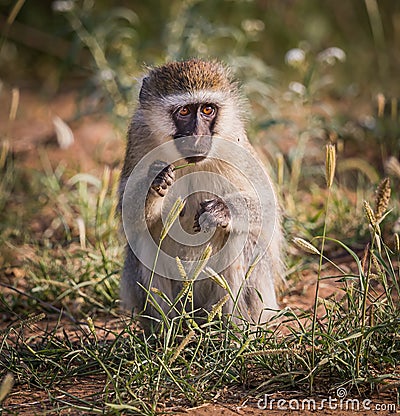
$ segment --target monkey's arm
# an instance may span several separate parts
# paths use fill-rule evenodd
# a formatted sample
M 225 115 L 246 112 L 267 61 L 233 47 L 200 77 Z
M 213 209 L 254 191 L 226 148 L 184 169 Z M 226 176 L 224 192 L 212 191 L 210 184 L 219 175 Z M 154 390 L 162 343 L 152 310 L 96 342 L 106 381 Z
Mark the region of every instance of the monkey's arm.
M 172 186 L 175 180 L 174 165 L 169 165 L 164 162 L 157 160 L 150 166 L 148 174 L 150 178 L 154 178 L 152 182 L 146 198 L 145 219 L 148 227 L 150 227 L 160 219 L 162 207 L 163 199 L 168 192 L 170 186 Z
M 160 220 L 163 202 L 163 198 L 167 193 L 175 179 L 174 166 L 160 161 L 156 161 L 151 164 L 147 173 L 142 177 L 136 175 L 130 179 L 132 174 L 122 177 L 120 182 L 119 191 L 120 196 L 119 201 L 119 209 L 123 214 L 124 225 L 128 224 L 130 228 L 135 230 L 135 235 L 146 229 L 150 229 Z M 146 195 L 145 200 L 143 200 L 143 195 Z
M 219 197 L 212 199 L 207 199 L 200 203 L 199 209 L 195 217 L 194 224 L 194 229 L 196 232 L 203 231 L 207 231 L 213 228 L 220 227 L 228 232 L 232 232 L 241 233 L 249 230 L 249 223 L 255 224 L 260 222 L 261 217 L 260 208 L 260 203 L 255 196 L 247 192 L 241 193 L 237 192 L 228 194 L 223 197 Z

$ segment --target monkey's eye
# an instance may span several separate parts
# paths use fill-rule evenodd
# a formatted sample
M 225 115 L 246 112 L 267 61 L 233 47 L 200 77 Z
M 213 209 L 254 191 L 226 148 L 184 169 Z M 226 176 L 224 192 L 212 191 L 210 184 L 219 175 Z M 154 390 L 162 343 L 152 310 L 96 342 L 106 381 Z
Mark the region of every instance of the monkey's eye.
M 211 105 L 205 105 L 201 108 L 201 112 L 205 115 L 207 116 L 211 116 L 213 115 L 215 111 L 215 107 Z
M 188 107 L 184 106 L 185 107 L 180 108 L 178 112 L 179 115 L 181 116 L 185 116 L 189 115 L 190 111 Z

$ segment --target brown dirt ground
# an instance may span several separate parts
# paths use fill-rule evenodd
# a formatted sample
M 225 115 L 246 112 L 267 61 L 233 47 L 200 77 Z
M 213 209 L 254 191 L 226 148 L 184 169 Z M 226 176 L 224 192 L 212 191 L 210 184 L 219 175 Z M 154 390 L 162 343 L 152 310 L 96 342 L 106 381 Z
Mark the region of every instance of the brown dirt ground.
M 50 99 L 27 89 L 21 90 L 16 120 L 10 123 L 8 119 L 8 111 L 11 101 L 11 91 L 3 88 L 0 98 L 0 108 L 6 109 L 0 112 L 0 136 L 9 140 L 16 162 L 29 169 L 43 170 L 43 152 L 48 155 L 48 159 L 53 167 L 62 162 L 70 172 L 78 171 L 100 175 L 105 165 L 113 167 L 120 165 L 124 151 L 124 138 L 117 134 L 107 117 L 103 115 L 93 115 L 74 120 L 77 96 L 76 92 L 63 93 Z M 319 414 L 334 415 L 381 415 L 394 413 L 383 409 L 385 405 L 393 405 L 396 401 L 395 395 L 387 393 L 373 398 L 370 410 L 355 411 L 339 409 L 333 410 L 326 407 L 322 410 L 278 410 L 276 406 L 266 410 L 258 410 L 256 402 L 244 402 L 239 398 L 232 400 L 216 399 L 216 403 L 208 403 L 200 407 L 183 409 L 178 407 L 167 411 L 177 415 L 214 416 L 218 415 L 231 416 L 246 414 L 256 416 L 268 414 L 291 415 L 300 413 L 305 416 Z M 15 386 L 5 403 L 5 414 L 17 414 L 22 415 L 45 414 L 76 415 L 89 413 L 77 411 L 60 410 L 49 400 L 45 391 Z M 308 309 L 313 303 L 315 287 L 315 271 L 309 270 L 281 297 L 281 305 Z M 96 378 L 72 380 L 70 384 L 62 387 L 55 395 L 61 402 L 67 393 L 82 397 L 95 396 L 104 387 L 104 380 Z M 59 149 L 52 120 L 57 115 L 68 123 L 74 134 L 75 142 L 67 149 Z M 333 279 L 321 282 L 320 297 L 340 296 L 339 284 Z M 6 270 L 9 279 L 23 281 L 25 277 L 23 270 L 16 267 Z M 40 332 L 57 324 L 56 318 L 35 325 L 35 330 Z M 272 398 L 289 400 L 297 395 L 291 397 L 286 393 L 277 392 Z M 60 329 L 72 331 L 70 324 L 67 320 L 58 324 Z M 123 321 L 114 320 L 113 325 L 122 325 Z M 106 322 L 98 321 L 98 325 L 103 326 Z

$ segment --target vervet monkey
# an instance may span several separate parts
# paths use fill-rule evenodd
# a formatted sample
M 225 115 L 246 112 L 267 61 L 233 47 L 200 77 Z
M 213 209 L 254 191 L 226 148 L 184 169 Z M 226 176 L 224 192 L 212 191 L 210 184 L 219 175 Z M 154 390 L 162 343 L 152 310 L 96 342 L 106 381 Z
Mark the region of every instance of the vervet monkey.
M 144 176 L 150 181 L 146 192 L 144 210 L 145 226 L 136 224 L 123 225 L 132 228 L 132 234 L 139 242 L 148 238 L 147 231 L 157 245 L 163 225 L 163 203 L 175 184 L 182 183 L 180 191 L 185 201 L 185 205 L 178 219 L 182 232 L 194 238 L 204 232 L 211 232 L 210 238 L 197 246 L 182 244 L 167 236 L 160 249 L 172 258 L 179 257 L 182 261 L 197 262 L 207 244 L 211 246 L 213 253 L 224 253 L 215 262 L 215 267 L 224 262 L 233 250 L 238 251 L 220 273 L 226 279 L 234 298 L 224 304 L 223 313 L 237 315 L 253 323 L 263 323 L 278 306 L 275 291 L 276 282 L 283 276 L 282 249 L 282 236 L 274 192 L 267 193 L 266 201 L 271 213 L 262 212 L 258 203 L 256 191 L 250 189 L 253 179 L 245 178 L 240 167 L 232 166 L 232 161 L 213 156 L 214 146 L 218 137 L 224 140 L 220 146 L 222 152 L 232 144 L 238 151 L 232 151 L 232 160 L 242 150 L 247 152 L 255 162 L 249 162 L 240 156 L 239 165 L 243 164 L 248 171 L 253 169 L 251 165 L 261 164 L 247 137 L 244 122 L 248 110 L 236 84 L 227 68 L 219 62 L 193 59 L 187 61 L 173 62 L 150 70 L 143 79 L 139 96 L 139 104 L 129 126 L 126 153 L 120 181 L 120 206 L 127 211 L 137 198 L 127 185 L 130 175 L 135 176 L 134 170 L 145 156 L 162 145 L 172 146 L 177 155 L 173 163 L 162 160 L 153 160 Z M 159 312 L 147 302 L 149 289 L 156 288 L 173 302 L 182 287 L 182 281 L 179 277 L 178 269 L 170 275 L 152 271 L 152 267 L 143 265 L 131 246 L 127 245 L 125 262 L 122 274 L 120 295 L 125 308 L 155 319 L 159 319 Z M 203 274 L 193 285 L 193 303 L 195 308 L 207 312 L 228 292 Z M 261 226 L 252 226 L 255 221 L 263 217 L 272 232 L 260 258 L 256 259 L 258 238 Z M 155 296 L 164 313 L 175 313 L 161 297 Z M 263 169 L 266 180 L 261 185 L 268 188 L 268 177 Z M 212 173 L 222 178 L 222 182 L 213 180 Z M 241 229 L 246 222 L 251 225 L 247 230 Z M 151 324 L 147 318 L 143 323 L 148 328 Z M 256 174 L 255 182 L 263 175 Z M 237 244 L 241 235 L 242 245 Z M 233 186 L 224 185 L 225 181 Z

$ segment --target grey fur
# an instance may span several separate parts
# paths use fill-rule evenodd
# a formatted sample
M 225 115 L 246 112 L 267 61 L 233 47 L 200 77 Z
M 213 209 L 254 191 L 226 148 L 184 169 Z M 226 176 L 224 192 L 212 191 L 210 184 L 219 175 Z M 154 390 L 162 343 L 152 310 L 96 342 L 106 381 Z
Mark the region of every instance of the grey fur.
M 232 81 L 228 70 L 219 63 L 195 60 L 173 63 L 149 71 L 142 84 L 139 105 L 129 125 L 126 155 L 120 181 L 120 207 L 127 180 L 132 171 L 141 158 L 157 146 L 171 140 L 175 132 L 175 128 L 171 115 L 171 109 L 201 99 L 218 101 L 219 110 L 215 128 L 215 133 L 224 138 L 239 144 L 251 152 L 257 160 L 257 155 L 248 141 L 244 125 L 245 104 L 238 91 L 237 85 Z M 271 310 L 278 309 L 275 291 L 275 286 L 283 277 L 282 246 L 282 234 L 278 219 L 270 246 L 256 265 L 250 277 L 245 283 L 237 305 L 243 317 L 252 322 L 264 322 L 271 314 Z M 143 311 L 146 295 L 142 287 L 148 288 L 151 271 L 141 264 L 128 245 L 121 283 L 121 297 L 124 307 L 136 313 L 141 312 L 151 317 L 158 318 L 158 313 L 149 306 Z M 176 178 L 199 169 L 218 173 L 235 182 L 245 197 L 247 206 L 253 216 L 261 215 L 254 207 L 254 195 L 247 195 L 246 185 L 238 174 L 227 163 L 206 159 L 198 165 L 175 171 Z M 246 272 L 254 260 L 253 246 L 257 230 L 251 230 L 248 242 L 236 260 L 222 273 L 228 282 L 233 293 L 237 295 L 244 280 Z M 208 279 L 195 282 L 193 297 L 195 307 L 209 311 L 226 293 L 223 289 Z M 156 192 L 150 192 L 147 197 L 146 213 L 147 225 L 153 235 L 158 235 L 161 226 L 159 205 L 156 201 L 164 196 Z M 187 200 L 182 220 L 183 228 L 193 228 L 194 220 L 205 200 L 210 199 L 210 195 L 198 193 Z M 173 300 L 182 288 L 182 282 L 154 275 L 151 284 Z M 163 248 L 175 255 L 195 260 L 199 258 L 203 248 L 194 249 L 189 247 L 184 253 L 178 252 L 173 241 L 166 238 Z M 226 239 L 227 233 L 241 233 L 239 229 L 235 230 L 229 227 L 216 229 L 211 242 L 214 251 L 221 247 Z M 231 210 L 231 214 L 239 218 L 242 212 L 235 212 L 237 196 L 226 194 L 224 199 Z M 232 313 L 234 301 L 230 300 L 224 305 L 223 313 Z M 157 298 L 164 311 L 169 311 L 168 304 Z M 151 320 L 142 320 L 148 330 L 151 326 Z

